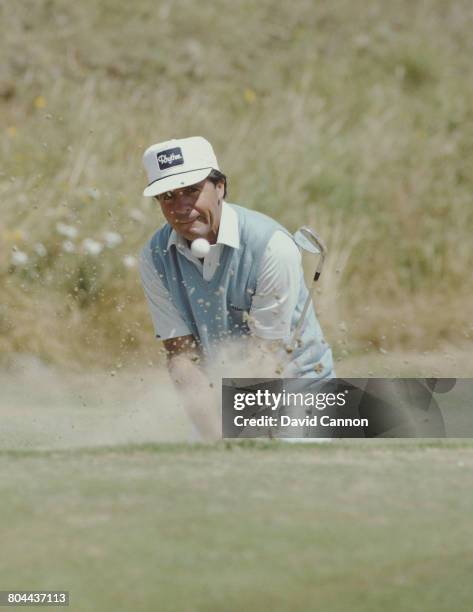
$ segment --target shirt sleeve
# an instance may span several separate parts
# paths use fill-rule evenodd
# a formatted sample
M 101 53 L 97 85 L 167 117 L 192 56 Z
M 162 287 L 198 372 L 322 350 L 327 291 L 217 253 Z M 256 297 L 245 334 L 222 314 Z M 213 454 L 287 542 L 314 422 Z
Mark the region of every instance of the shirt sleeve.
M 149 243 L 143 249 L 140 255 L 139 262 L 139 266 L 142 283 L 144 291 L 148 304 L 156 336 L 161 339 L 164 340 L 192 334 L 184 320 L 182 318 L 174 304 L 168 291 L 161 280 L 153 263 Z
M 291 238 L 279 229 L 273 235 L 269 241 L 263 256 L 250 312 L 249 326 L 251 331 L 257 336 L 267 340 L 283 339 L 290 334 L 292 316 L 297 304 L 301 279 L 301 255 L 297 246 Z

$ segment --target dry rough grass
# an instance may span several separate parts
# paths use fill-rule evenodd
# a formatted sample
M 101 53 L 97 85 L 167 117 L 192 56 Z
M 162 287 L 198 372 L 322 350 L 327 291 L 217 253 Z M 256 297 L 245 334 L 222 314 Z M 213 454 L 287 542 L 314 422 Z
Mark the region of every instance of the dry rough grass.
M 0 1 L 1 38 L 0 95 L 0 192 L 2 200 L 0 227 L 0 353 L 5 361 L 14 352 L 33 353 L 51 361 L 114 364 L 156 359 L 157 349 L 132 258 L 162 219 L 158 210 L 140 195 L 144 182 L 140 156 L 149 143 L 172 137 L 201 133 L 212 141 L 230 181 L 230 200 L 267 212 L 292 229 L 309 222 L 324 235 L 331 253 L 318 301 L 322 322 L 338 355 L 375 347 L 431 350 L 446 341 L 463 342 L 471 337 L 472 269 L 473 98 L 472 43 L 473 8 L 470 0 L 378 3 L 373 1 L 281 2 L 240 0 L 200 3 L 190 0 L 150 2 L 37 0 L 18 3 Z M 119 233 L 121 243 L 107 247 L 104 232 Z M 102 244 L 100 257 L 92 255 L 86 238 Z M 75 236 L 60 234 L 58 222 L 75 229 Z

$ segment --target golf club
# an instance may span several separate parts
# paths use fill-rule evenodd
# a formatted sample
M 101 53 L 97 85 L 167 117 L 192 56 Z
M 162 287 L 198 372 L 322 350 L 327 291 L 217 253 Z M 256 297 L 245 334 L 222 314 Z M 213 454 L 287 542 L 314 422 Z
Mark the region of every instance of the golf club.
M 326 246 L 318 234 L 313 230 L 307 226 L 303 226 L 295 232 L 293 237 L 297 245 L 302 249 L 308 252 L 319 256 L 317 265 L 309 292 L 302 312 L 300 318 L 294 331 L 293 336 L 289 345 L 290 350 L 293 350 L 297 344 L 308 309 L 311 302 L 315 283 L 319 280 L 327 252 Z

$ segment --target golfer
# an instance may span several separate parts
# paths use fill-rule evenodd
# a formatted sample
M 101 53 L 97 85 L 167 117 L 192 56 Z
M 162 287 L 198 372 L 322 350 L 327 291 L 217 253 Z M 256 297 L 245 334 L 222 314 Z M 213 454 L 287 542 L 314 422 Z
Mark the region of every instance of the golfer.
M 312 305 L 304 321 L 297 345 L 287 353 L 284 349 L 289 343 L 302 311 L 308 293 L 305 285 L 300 252 L 290 233 L 276 221 L 261 213 L 226 202 L 227 178 L 220 170 L 212 145 L 201 136 L 163 142 L 151 146 L 144 152 L 144 164 L 149 179 L 143 195 L 157 199 L 167 223 L 155 232 L 143 249 L 140 258 L 140 272 L 156 335 L 164 344 L 168 357 L 168 367 L 172 378 L 184 392 L 188 391 L 190 404 L 194 404 L 200 388 L 209 388 L 204 367 L 218 356 L 219 347 L 236 338 L 257 341 L 262 352 L 267 347 L 272 353 L 276 342 L 283 365 L 273 376 L 324 378 L 333 377 L 332 353 L 324 338 Z M 198 238 L 206 239 L 211 247 L 205 255 L 190 246 Z M 187 407 L 196 423 L 202 415 L 192 415 L 196 407 Z M 202 431 L 213 427 L 205 424 L 198 426 Z

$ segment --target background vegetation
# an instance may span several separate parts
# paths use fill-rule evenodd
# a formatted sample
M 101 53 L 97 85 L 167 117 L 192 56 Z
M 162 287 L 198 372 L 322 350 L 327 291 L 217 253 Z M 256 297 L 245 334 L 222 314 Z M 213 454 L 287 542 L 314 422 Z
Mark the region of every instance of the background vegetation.
M 16 353 L 32 353 L 48 361 L 121 366 L 155 358 L 157 350 L 134 259 L 145 240 L 163 220 L 158 208 L 140 195 L 145 181 L 140 156 L 149 144 L 172 137 L 202 134 L 212 142 L 230 181 L 229 200 L 269 213 L 291 229 L 310 223 L 325 237 L 331 251 L 317 307 L 338 357 L 362 350 L 433 349 L 446 342 L 468 342 L 471 336 L 472 284 L 473 89 L 472 46 L 473 7 L 470 1 L 322 1 L 216 0 L 206 3 L 189 0 L 70 2 L 63 0 L 28 0 L 18 3 L 0 2 L 2 33 L 0 40 L 0 187 L 2 210 L 0 221 L 0 351 L 3 361 Z

